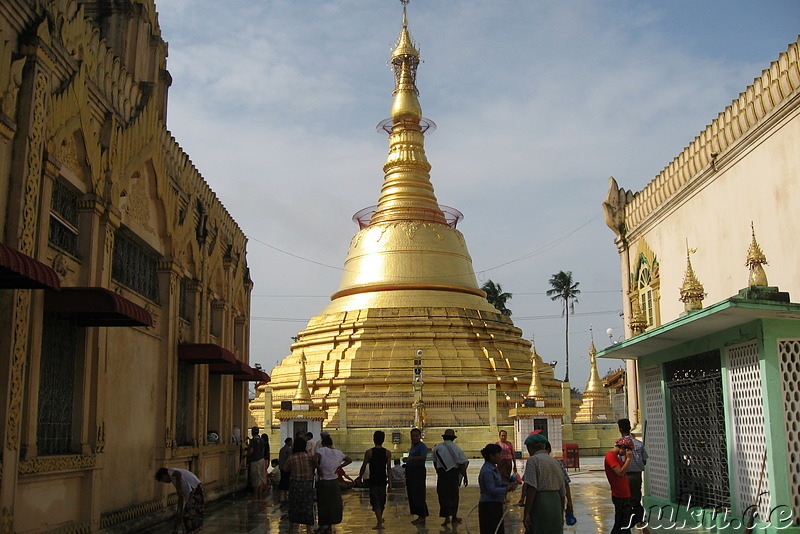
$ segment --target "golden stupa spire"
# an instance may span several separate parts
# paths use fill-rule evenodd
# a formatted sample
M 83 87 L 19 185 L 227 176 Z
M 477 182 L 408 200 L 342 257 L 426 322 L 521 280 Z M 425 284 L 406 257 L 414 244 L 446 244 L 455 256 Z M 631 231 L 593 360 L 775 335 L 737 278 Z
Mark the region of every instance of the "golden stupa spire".
M 301 352 L 300 359 L 300 373 L 299 380 L 293 402 L 296 404 L 312 405 L 312 400 L 310 390 L 307 382 L 306 371 L 306 357 L 304 352 Z
M 765 254 L 762 251 L 756 239 L 753 222 L 751 224 L 752 240 L 748 252 L 746 263 L 745 265 L 750 268 L 748 287 L 759 286 L 768 286 L 767 277 L 762 265 L 768 264 Z
M 389 221 L 426 221 L 446 224 L 446 219 L 438 204 L 430 179 L 430 165 L 427 160 L 424 148 L 424 132 L 434 124 L 423 117 L 416 84 L 417 69 L 420 62 L 420 55 L 408 30 L 406 7 L 407 1 L 403 1 L 403 25 L 391 57 L 391 65 L 395 75 L 395 88 L 390 120 L 382 123 L 385 130 L 389 132 L 389 151 L 384 168 L 385 178 L 377 208 L 371 219 L 371 225 Z
M 680 289 L 680 301 L 684 302 L 684 307 L 685 311 L 690 311 L 702 309 L 702 301 L 705 297 L 704 289 L 703 285 L 699 282 L 694 273 L 690 259 L 690 254 L 695 253 L 697 249 L 689 249 L 687 243 L 687 267 L 683 283 Z
M 597 350 L 596 350 L 593 338 L 593 333 L 590 326 L 591 339 L 591 343 L 589 351 L 590 367 L 590 375 L 585 392 L 603 392 L 605 391 L 598 373 L 596 359 Z
M 532 349 L 531 353 L 532 369 L 531 381 L 529 389 L 527 393 L 526 398 L 544 402 L 546 398 L 539 374 L 539 363 L 541 359 L 536 351 L 535 345 L 532 341 Z

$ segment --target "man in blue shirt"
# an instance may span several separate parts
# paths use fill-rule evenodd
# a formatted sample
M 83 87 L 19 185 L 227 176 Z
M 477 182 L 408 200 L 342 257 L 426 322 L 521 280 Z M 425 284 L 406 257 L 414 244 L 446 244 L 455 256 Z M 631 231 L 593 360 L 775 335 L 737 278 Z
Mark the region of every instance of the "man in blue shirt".
M 426 518 L 429 514 L 426 501 L 426 473 L 425 462 L 427 458 L 428 450 L 427 446 L 422 442 L 421 430 L 417 428 L 413 428 L 410 433 L 412 445 L 409 451 L 409 456 L 402 458 L 406 466 L 406 486 L 410 509 L 410 514 L 419 516 L 411 523 L 417 525 L 425 524 Z

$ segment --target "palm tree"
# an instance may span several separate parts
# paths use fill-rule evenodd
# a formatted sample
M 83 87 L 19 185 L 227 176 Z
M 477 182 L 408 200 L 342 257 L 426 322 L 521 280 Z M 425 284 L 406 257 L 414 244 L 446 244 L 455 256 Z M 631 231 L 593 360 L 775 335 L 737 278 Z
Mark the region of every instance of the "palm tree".
M 486 293 L 486 297 L 489 303 L 493 305 L 500 313 L 507 316 L 511 316 L 512 312 L 506 306 L 506 302 L 512 298 L 512 293 L 504 292 L 499 284 L 494 283 L 492 280 L 488 280 L 481 288 Z
M 577 297 L 581 292 L 578 288 L 579 282 L 574 282 L 571 271 L 566 272 L 561 271 L 551 276 L 549 282 L 552 288 L 545 293 L 554 301 L 562 300 L 562 316 L 565 317 L 565 347 L 566 363 L 565 382 L 569 382 L 569 366 L 568 337 L 569 331 L 568 322 L 569 312 L 574 313 L 574 304 L 579 302 Z

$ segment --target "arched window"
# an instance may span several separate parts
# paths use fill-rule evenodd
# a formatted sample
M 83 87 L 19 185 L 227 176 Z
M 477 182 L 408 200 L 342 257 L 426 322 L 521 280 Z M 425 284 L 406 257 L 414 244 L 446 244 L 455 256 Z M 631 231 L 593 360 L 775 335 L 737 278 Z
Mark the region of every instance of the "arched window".
M 649 267 L 646 263 L 641 265 L 637 287 L 639 292 L 640 308 L 647 318 L 647 322 L 648 328 L 654 326 L 655 322 L 653 300 L 653 289 L 651 286 L 651 272 Z
M 635 261 L 631 266 L 630 277 L 630 289 L 628 295 L 631 302 L 631 313 L 637 313 L 639 309 L 647 321 L 646 330 L 660 325 L 660 282 L 659 263 L 655 255 L 643 238 L 638 243 Z

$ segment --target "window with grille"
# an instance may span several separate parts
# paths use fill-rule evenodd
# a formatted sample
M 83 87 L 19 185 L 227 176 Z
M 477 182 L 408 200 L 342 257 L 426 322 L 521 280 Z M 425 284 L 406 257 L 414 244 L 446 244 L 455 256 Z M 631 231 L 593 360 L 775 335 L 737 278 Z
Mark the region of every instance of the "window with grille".
M 780 360 L 780 370 L 782 381 L 782 388 L 785 410 L 786 450 L 788 463 L 787 472 L 791 501 L 786 503 L 792 509 L 792 524 L 800 527 L 800 397 L 797 390 L 797 385 L 800 380 L 800 339 L 790 339 L 778 340 L 778 352 Z
M 728 475 L 728 459 L 720 354 L 718 349 L 666 363 L 664 369 L 669 392 L 672 420 L 673 459 L 678 503 L 687 504 L 691 500 L 692 505 L 716 508 L 730 507 L 730 485 Z
M 112 265 L 112 279 L 118 282 L 154 302 L 159 303 L 159 288 L 157 271 L 158 257 L 151 249 L 137 240 L 125 229 L 120 228 L 115 232 Z
M 223 315 L 223 306 L 221 301 L 213 301 L 211 305 L 210 324 L 210 334 L 215 337 L 222 337 Z
M 181 279 L 180 290 L 179 313 L 179 317 L 189 322 L 192 322 L 193 308 L 191 301 L 192 294 L 189 288 L 190 280 L 185 278 Z
M 43 325 L 39 380 L 37 430 L 37 447 L 38 455 L 53 455 L 74 453 L 73 439 L 77 339 L 78 327 L 74 321 L 60 320 L 55 314 L 45 313 L 43 317 Z
M 649 458 L 646 470 L 646 484 L 650 495 L 664 499 L 669 499 L 669 468 L 666 443 L 667 439 L 664 397 L 661 384 L 662 376 L 660 366 L 656 365 L 641 369 L 642 388 L 645 412 L 644 413 L 647 432 L 645 445 L 649 454 Z
M 51 199 L 48 243 L 72 255 L 77 255 L 78 249 L 78 213 L 77 208 L 78 194 L 60 181 L 54 180 Z
M 189 402 L 191 389 L 192 371 L 191 364 L 179 360 L 177 372 L 176 412 L 175 433 L 175 441 L 178 446 L 192 445 L 189 436 L 189 432 L 188 417 L 190 417 L 189 410 Z

